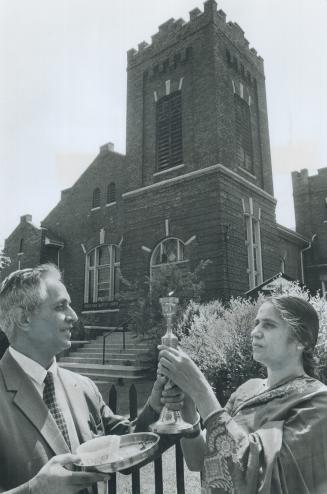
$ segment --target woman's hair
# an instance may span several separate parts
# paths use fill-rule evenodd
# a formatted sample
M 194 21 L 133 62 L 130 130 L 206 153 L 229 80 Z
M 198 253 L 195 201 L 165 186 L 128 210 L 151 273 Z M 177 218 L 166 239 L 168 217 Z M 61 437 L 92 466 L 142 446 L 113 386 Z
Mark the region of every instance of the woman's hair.
M 304 346 L 303 355 L 303 366 L 304 370 L 308 375 L 312 376 L 316 375 L 317 361 L 314 356 L 314 348 L 317 342 L 319 327 L 319 318 L 317 312 L 310 303 L 303 299 L 295 296 L 273 296 L 268 299 L 280 314 L 283 320 L 287 322 L 291 329 L 293 336 Z
M 46 288 L 44 283 L 44 279 L 49 276 L 53 277 L 58 280 L 61 280 L 61 274 L 55 265 L 51 264 L 44 264 L 33 268 L 29 268 L 15 271 L 9 274 L 0 285 L 0 314 L 1 328 L 11 343 L 18 326 L 21 309 L 26 317 L 35 313 L 42 303 L 46 296 Z

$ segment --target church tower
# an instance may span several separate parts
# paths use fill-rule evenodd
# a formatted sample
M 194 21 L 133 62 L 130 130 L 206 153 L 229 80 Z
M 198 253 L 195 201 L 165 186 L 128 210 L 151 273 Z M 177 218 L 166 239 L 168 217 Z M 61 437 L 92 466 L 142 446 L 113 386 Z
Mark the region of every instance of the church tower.
M 140 278 L 142 273 L 151 275 L 169 257 L 181 268 L 196 266 L 200 260 L 210 259 L 212 265 L 206 277 L 207 297 L 227 297 L 233 294 L 243 294 L 279 271 L 277 230 L 273 189 L 263 60 L 249 44 L 238 24 L 226 21 L 226 15 L 213 0 L 206 0 L 203 11 L 197 8 L 191 10 L 189 21 L 170 19 L 161 25 L 149 45 L 144 41 L 128 52 L 127 83 L 127 192 L 123 194 L 124 204 L 125 232 L 122 255 L 126 277 Z
M 238 23 L 226 22 L 226 14 L 218 9 L 215 0 L 208 0 L 204 5 L 204 12 L 197 8 L 190 12 L 190 20 L 186 23 L 182 20 L 170 19 L 159 27 L 159 31 L 153 36 L 151 44 L 139 43 L 137 51 L 133 49 L 128 52 L 127 135 L 127 157 L 129 164 L 129 190 L 144 187 L 163 179 L 177 176 L 220 163 L 270 194 L 273 192 L 263 60 L 250 45 Z

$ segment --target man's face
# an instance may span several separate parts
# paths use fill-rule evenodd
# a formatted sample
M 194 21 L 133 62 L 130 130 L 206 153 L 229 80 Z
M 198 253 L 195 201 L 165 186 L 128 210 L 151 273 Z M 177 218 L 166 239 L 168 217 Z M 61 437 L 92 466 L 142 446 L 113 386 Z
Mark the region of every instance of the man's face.
M 53 277 L 47 276 L 44 281 L 46 292 L 45 298 L 36 313 L 29 317 L 29 321 L 28 338 L 31 344 L 35 345 L 35 348 L 40 355 L 54 355 L 72 346 L 70 341 L 72 325 L 77 319 L 76 314 L 70 305 L 71 301 L 65 286 L 60 281 Z

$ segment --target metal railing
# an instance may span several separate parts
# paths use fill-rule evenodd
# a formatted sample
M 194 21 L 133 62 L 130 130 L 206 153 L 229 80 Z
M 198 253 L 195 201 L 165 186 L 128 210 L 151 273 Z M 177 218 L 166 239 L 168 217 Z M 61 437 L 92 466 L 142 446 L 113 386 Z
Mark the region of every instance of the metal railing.
M 179 439 L 171 448 L 175 448 L 175 464 L 176 492 L 178 494 L 185 494 L 184 462 L 182 450 Z M 152 460 L 153 468 L 155 494 L 164 494 L 164 488 L 162 455 Z M 130 420 L 137 418 L 138 402 L 137 391 L 134 383 L 129 390 L 129 404 Z M 142 489 L 140 474 L 140 468 L 134 467 L 131 473 L 132 494 L 140 494 L 144 492 Z M 116 386 L 112 384 L 109 394 L 109 406 L 113 413 L 117 413 L 117 403 L 118 395 Z M 109 494 L 116 494 L 120 491 L 117 488 L 117 476 L 114 472 L 108 482 Z
M 123 341 L 122 342 L 122 347 L 124 351 L 126 347 L 126 332 L 128 327 L 128 323 L 123 323 L 120 330 L 116 330 L 118 329 L 116 327 L 112 329 L 104 334 L 103 335 L 102 359 L 102 365 L 105 365 L 106 361 L 106 341 L 108 337 L 114 333 L 121 332 L 122 332 L 122 337 Z

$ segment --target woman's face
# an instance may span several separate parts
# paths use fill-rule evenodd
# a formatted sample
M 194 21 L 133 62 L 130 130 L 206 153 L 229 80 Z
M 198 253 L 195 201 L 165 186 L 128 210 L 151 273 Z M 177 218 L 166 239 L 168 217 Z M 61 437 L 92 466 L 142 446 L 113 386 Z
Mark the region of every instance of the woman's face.
M 286 365 L 290 365 L 292 362 L 297 363 L 299 359 L 299 351 L 298 347 L 299 343 L 292 335 L 289 325 L 282 319 L 279 313 L 270 302 L 264 302 L 259 309 L 255 322 L 255 327 L 251 332 L 253 352 L 253 359 L 263 364 L 267 367 L 273 370 L 281 369 Z

